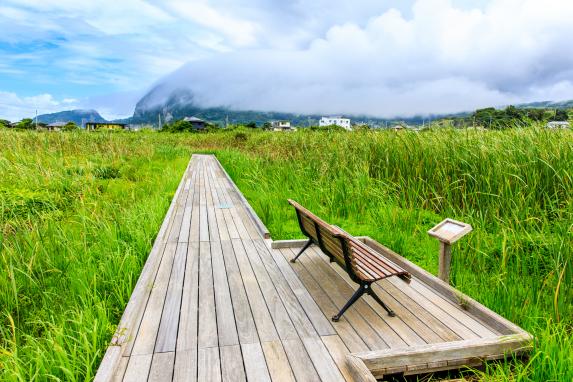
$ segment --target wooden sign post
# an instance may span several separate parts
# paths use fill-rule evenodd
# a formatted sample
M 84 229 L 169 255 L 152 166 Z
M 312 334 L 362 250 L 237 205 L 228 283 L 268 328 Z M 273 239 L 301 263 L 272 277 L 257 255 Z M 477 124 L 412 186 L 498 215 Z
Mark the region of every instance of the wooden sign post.
M 428 234 L 436 238 L 440 241 L 439 270 L 438 277 L 443 281 L 449 284 L 449 279 L 451 259 L 451 245 L 465 235 L 473 230 L 472 229 L 471 225 L 451 219 L 447 218 L 427 232 Z

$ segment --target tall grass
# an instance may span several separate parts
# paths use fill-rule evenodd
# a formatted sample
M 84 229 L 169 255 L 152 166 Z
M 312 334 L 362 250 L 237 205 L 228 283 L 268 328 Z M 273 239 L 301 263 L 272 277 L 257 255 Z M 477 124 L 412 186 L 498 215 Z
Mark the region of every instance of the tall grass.
M 0 380 L 91 380 L 130 294 L 191 152 L 208 150 L 215 153 L 270 230 L 274 239 L 296 238 L 302 236 L 286 198 L 294 198 L 329 221 L 357 234 L 369 235 L 436 274 L 438 243 L 425 232 L 446 216 L 472 223 L 475 232 L 457 243 L 453 251 L 452 282 L 459 289 L 533 333 L 538 338 L 530 361 L 490 364 L 481 374 L 482 380 L 551 381 L 573 381 L 573 294 L 572 290 L 573 198 L 573 134 L 569 131 L 551 131 L 529 128 L 504 131 L 446 130 L 423 132 L 329 132 L 263 133 L 240 131 L 210 134 L 43 134 L 0 131 L 0 346 Z
M 437 242 L 426 234 L 427 230 L 447 216 L 473 224 L 474 232 L 454 247 L 452 279 L 456 287 L 536 335 L 538 341 L 531 363 L 506 364 L 488 370 L 483 379 L 553 381 L 573 380 L 573 342 L 571 334 L 573 323 L 573 257 L 573 134 L 569 131 L 552 131 L 529 128 L 505 131 L 444 130 L 419 133 L 409 132 L 378 132 L 317 134 L 307 133 L 250 136 L 240 150 L 224 150 L 218 156 L 276 239 L 301 237 L 293 212 L 285 202 L 287 198 L 294 198 L 321 216 L 355 234 L 369 235 L 432 272 L 437 273 Z
M 190 150 L 155 141 L 149 136 L 132 136 L 112 134 L 47 134 L 0 132 L 0 380 L 15 381 L 44 380 L 91 380 L 133 287 L 189 157 Z

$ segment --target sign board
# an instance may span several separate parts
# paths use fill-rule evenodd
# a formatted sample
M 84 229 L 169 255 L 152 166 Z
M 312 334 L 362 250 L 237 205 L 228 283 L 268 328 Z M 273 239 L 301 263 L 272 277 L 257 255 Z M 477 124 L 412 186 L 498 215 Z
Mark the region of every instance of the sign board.
M 447 218 L 434 227 L 428 231 L 428 234 L 447 244 L 452 244 L 462 237 L 468 233 L 472 231 L 471 225 L 451 219 Z

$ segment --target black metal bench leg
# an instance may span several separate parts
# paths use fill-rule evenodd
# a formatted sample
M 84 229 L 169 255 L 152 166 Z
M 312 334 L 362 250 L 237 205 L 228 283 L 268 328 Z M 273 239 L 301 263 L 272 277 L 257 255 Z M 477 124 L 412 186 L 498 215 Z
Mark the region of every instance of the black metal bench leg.
M 312 244 L 312 240 L 309 240 L 300 251 L 294 258 L 290 260 L 291 263 L 295 263 L 296 261 L 305 250 Z
M 338 322 L 340 318 L 350 306 L 352 306 L 366 291 L 367 285 L 365 284 L 361 284 L 360 286 L 346 303 L 343 307 L 339 312 L 338 314 L 337 314 L 332 317 L 332 321 L 337 322 Z
M 394 317 L 396 316 L 395 312 L 388 307 L 379 297 L 373 290 L 370 285 L 366 291 L 367 295 L 368 294 L 385 309 L 390 317 Z

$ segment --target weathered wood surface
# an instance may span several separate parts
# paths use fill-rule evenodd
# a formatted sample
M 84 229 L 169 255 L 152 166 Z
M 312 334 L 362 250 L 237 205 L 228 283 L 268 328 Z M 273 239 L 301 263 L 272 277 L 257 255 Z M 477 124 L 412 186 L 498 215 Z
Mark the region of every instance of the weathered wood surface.
M 470 311 L 462 310 L 452 297 L 453 289 L 397 255 L 389 255 L 388 259 L 410 271 L 414 277 L 410 284 L 388 279 L 377 284 L 377 291 L 398 314 L 392 319 L 369 296 L 358 302 L 335 324 L 329 319 L 357 288 L 341 267 L 330 263 L 318 248 L 311 248 L 294 265 L 288 261 L 306 241 L 268 242 L 268 232 L 215 158 L 209 155 L 194 155 L 182 179 L 109 348 L 98 370 L 95 381 L 374 381 L 374 377 L 394 371 L 408 374 L 435 369 L 457 367 L 496 357 L 519 346 L 524 349 L 530 335 L 470 299 Z M 501 345 L 497 342 L 500 334 L 521 335 L 520 340 L 512 337 Z M 452 347 L 465 345 L 470 349 L 457 353 Z M 462 354 L 465 358 L 456 358 L 453 354 Z M 360 238 L 369 245 L 370 238 Z

